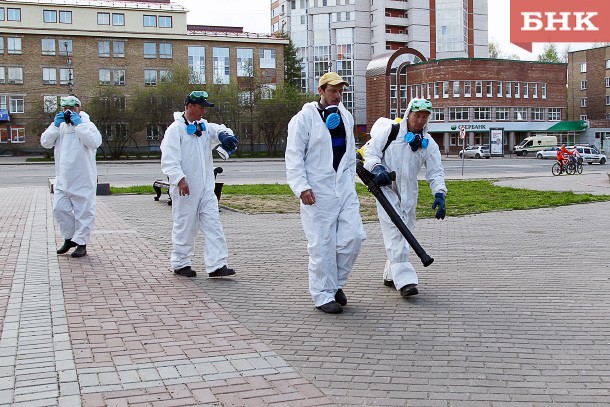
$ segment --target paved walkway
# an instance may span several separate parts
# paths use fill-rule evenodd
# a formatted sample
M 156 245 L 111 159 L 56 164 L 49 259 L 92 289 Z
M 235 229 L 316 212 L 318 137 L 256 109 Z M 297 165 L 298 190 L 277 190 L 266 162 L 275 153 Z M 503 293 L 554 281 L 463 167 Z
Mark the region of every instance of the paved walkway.
M 233 279 L 180 278 L 169 270 L 171 208 L 149 196 L 110 196 L 98 198 L 98 216 L 87 258 L 78 259 L 54 254 L 60 238 L 52 217 L 49 189 L 0 188 L 0 369 L 0 405 L 22 406 L 271 406 L 556 406 L 610 406 L 610 252 L 608 240 L 610 202 L 536 210 L 492 213 L 419 222 L 415 234 L 436 262 L 427 269 L 419 266 L 420 295 L 408 301 L 380 283 L 384 255 L 378 223 L 366 223 L 368 238 L 345 290 L 350 302 L 342 315 L 326 315 L 314 309 L 307 291 L 306 246 L 298 214 L 248 215 L 224 210 L 220 211 L 230 249 L 230 262 L 239 274 Z M 202 247 L 199 239 L 194 268 L 202 270 Z

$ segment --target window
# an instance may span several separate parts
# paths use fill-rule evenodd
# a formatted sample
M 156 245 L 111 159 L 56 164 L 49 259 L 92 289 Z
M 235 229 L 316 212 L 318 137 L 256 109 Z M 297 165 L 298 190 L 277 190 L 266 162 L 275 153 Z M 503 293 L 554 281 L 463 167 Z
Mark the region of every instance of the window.
M 70 83 L 72 79 L 74 74 L 73 69 L 65 68 L 60 68 L 59 71 L 60 84 L 65 85 Z
M 532 108 L 532 120 L 539 121 L 545 120 L 544 119 L 544 108 Z
M 145 85 L 149 86 L 153 86 L 157 85 L 157 71 L 155 70 L 150 70 L 146 69 L 148 70 L 144 70 L 144 79 Z
M 159 43 L 159 58 L 166 59 L 171 59 L 173 54 L 173 48 L 172 43 Z
M 606 88 L 609 88 L 610 86 L 610 77 L 606 77 L 605 80 L 605 84 Z
M 23 68 L 21 67 L 9 67 L 7 68 L 8 74 L 8 84 L 23 84 Z
M 157 22 L 156 17 L 155 15 L 144 15 L 143 18 L 143 26 L 146 27 L 155 27 L 157 26 Z
M 189 84 L 205 84 L 205 47 L 189 46 L 188 49 L 188 57 L 189 79 Z
M 8 37 L 7 40 L 7 52 L 10 54 L 21 54 L 22 52 L 21 38 L 17 37 Z
M 525 98 L 529 98 L 529 84 L 527 83 L 523 83 L 523 97 Z
M 143 46 L 144 48 L 144 58 L 156 58 L 157 54 L 156 47 L 156 43 L 152 42 L 144 42 Z
M 514 120 L 519 121 L 525 121 L 528 119 L 527 110 L 529 109 L 525 108 L 515 108 L 514 111 Z
M 57 23 L 57 11 L 55 10 L 43 10 L 43 22 L 48 23 Z
M 453 97 L 460 97 L 461 90 L 460 87 L 460 81 L 454 81 L 453 84 Z M 422 96 L 423 98 L 423 95 Z
M 0 143 L 7 143 L 8 141 L 8 129 L 5 127 L 0 127 Z
M 586 73 L 587 71 L 587 64 L 585 63 L 581 63 L 580 66 L 580 72 L 582 73 Z
M 534 98 L 538 98 L 538 84 L 536 83 L 532 83 L 532 97 Z
M 9 99 L 9 109 L 10 113 L 24 113 L 24 96 L 10 96 Z
M 97 15 L 97 24 L 100 25 L 110 25 L 110 14 L 108 13 L 102 13 L 98 12 Z
M 149 124 L 147 125 L 146 134 L 146 140 L 158 140 L 163 137 L 164 133 L 164 130 L 161 125 L 153 125 Z
M 56 68 L 43 68 L 42 78 L 43 84 L 57 84 L 57 72 Z
M 102 41 L 98 41 L 98 56 L 101 57 L 110 57 L 110 41 L 106 40 Z
M 72 22 L 72 12 L 70 11 L 59 11 L 59 22 L 65 24 L 71 24 Z
M 542 83 L 541 86 L 541 97 L 542 99 L 546 99 L 547 95 L 547 85 L 546 83 Z
M 42 55 L 55 55 L 56 53 L 56 44 L 55 39 L 43 38 L 42 40 L 41 38 Z
M 237 48 L 237 77 L 253 77 L 254 72 L 253 59 L 253 49 L 249 48 Z
M 449 83 L 448 81 L 444 81 L 443 84 L 443 98 L 448 98 L 449 94 Z
M 125 69 L 114 69 L 113 72 L 113 84 L 117 86 L 120 86 L 125 85 Z
M 272 49 L 261 49 L 260 52 L 260 68 L 276 68 L 276 50 Z
M 587 107 L 587 98 L 585 97 L 581 98 L 580 99 L 580 107 Z
M 510 82 L 506 82 L 505 85 L 505 96 L 508 98 L 510 98 L 512 94 L 512 83 Z
M 110 79 L 111 81 L 110 74 L 110 69 L 103 68 L 99 68 L 99 84 L 102 85 L 110 85 Z
M 159 75 L 159 81 L 161 82 L 165 82 L 171 80 L 171 70 L 165 69 L 160 69 L 158 73 Z
M 478 97 L 482 97 L 482 81 L 475 81 L 475 96 Z
M 158 18 L 159 28 L 172 28 L 172 17 L 170 16 L 159 16 Z
M 610 69 L 610 59 L 606 59 L 605 62 L 605 67 L 606 69 Z
M 444 108 L 433 108 L 432 110 L 431 121 L 437 121 L 435 122 L 441 121 L 441 122 L 445 120 Z
M 5 68 L 2 66 L 0 66 L 0 84 L 4 84 L 6 81 L 5 72 Z
M 583 121 L 587 121 L 588 117 L 587 115 L 580 115 L 579 118 L 579 120 Z
M 0 37 L 0 54 L 3 54 L 4 52 L 4 38 L 2 37 Z
M 586 80 L 582 80 L 580 83 L 580 90 L 586 90 L 587 88 L 587 82 Z
M 112 51 L 113 57 L 124 57 L 125 55 L 125 41 L 113 41 L 113 49 Z
M 496 96 L 499 97 L 503 97 L 503 82 L 498 82 L 497 85 L 497 92 Z
M 453 108 L 449 107 L 449 121 L 467 121 L 469 118 L 469 110 L 467 107 Z
M 0 21 L 4 21 L 5 20 L 5 16 L 4 9 L 3 7 L 0 7 Z
M 426 91 L 427 95 L 426 97 L 427 99 L 431 99 L 431 90 L 432 86 L 429 82 L 426 86 Z M 402 89 L 402 84 L 401 87 Z
M 499 107 L 497 108 L 496 109 L 496 120 L 501 121 L 509 120 L 510 109 L 507 107 Z
M 559 108 L 549 108 L 548 111 L 548 120 L 551 121 L 560 121 L 561 119 L 561 109 Z
M 64 56 L 68 55 L 72 55 L 73 51 L 72 47 L 73 43 L 71 39 L 68 39 L 64 40 L 58 39 L 60 48 L 59 53 L 59 54 Z
M 124 26 L 125 24 L 125 15 L 122 13 L 112 13 L 112 25 L 115 26 Z
M 434 85 L 434 98 L 439 98 L 440 92 L 440 84 L 439 82 L 435 82 Z
M 23 126 L 11 126 L 11 143 L 25 143 L 25 127 Z
M 491 81 L 487 81 L 486 84 L 486 96 L 489 97 L 493 97 L 493 82 Z
M 471 95 L 471 81 L 464 81 L 464 96 L 466 97 L 470 97 Z
M 230 67 L 229 52 L 229 48 L 221 47 L 213 47 L 213 82 L 217 84 L 230 84 Z M 261 50 L 261 54 L 262 54 L 264 50 Z
M 514 97 L 516 98 L 520 98 L 520 83 L 518 82 L 514 82 Z
M 477 121 L 486 121 L 491 120 L 491 107 L 475 107 L 474 110 L 474 120 Z
M 6 10 L 7 12 L 7 21 L 21 21 L 21 9 L 19 8 L 8 8 L 8 6 Z
M 610 106 L 610 96 L 606 96 L 606 106 Z

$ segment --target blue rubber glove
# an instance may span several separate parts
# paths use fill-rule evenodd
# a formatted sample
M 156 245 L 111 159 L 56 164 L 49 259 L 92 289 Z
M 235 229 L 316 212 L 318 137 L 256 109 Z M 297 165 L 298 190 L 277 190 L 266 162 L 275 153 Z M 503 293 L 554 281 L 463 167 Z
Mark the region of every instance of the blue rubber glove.
M 219 141 L 220 141 L 222 146 L 226 151 L 230 153 L 236 150 L 237 149 L 238 141 L 237 137 L 228 133 L 223 131 L 218 134 Z
M 374 183 L 380 187 L 390 185 L 392 182 L 390 175 L 386 168 L 382 165 L 378 164 L 371 170 L 371 174 L 374 175 Z
M 436 219 L 444 219 L 446 214 L 445 199 L 445 195 L 442 193 L 436 193 L 434 202 L 432 206 L 432 209 L 437 209 L 437 210 L 435 215 Z
M 72 112 L 70 118 L 71 121 L 74 126 L 78 126 L 78 125 L 82 124 L 82 120 L 79 114 L 75 112 Z
M 64 111 L 57 113 L 54 119 L 54 124 L 56 127 L 60 127 L 61 122 L 65 122 L 64 115 Z

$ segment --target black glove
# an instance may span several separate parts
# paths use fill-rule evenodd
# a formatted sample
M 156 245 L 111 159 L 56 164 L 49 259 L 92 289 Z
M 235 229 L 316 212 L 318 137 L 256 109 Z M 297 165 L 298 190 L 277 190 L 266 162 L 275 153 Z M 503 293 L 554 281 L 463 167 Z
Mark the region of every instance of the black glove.
M 380 187 L 390 185 L 392 182 L 390 174 L 384 166 L 380 164 L 378 164 L 371 170 L 371 174 L 374 175 L 374 183 Z
M 446 214 L 445 199 L 445 195 L 442 193 L 436 193 L 434 202 L 432 206 L 432 209 L 436 209 L 438 206 L 438 208 L 435 215 L 436 219 L 444 219 Z
M 222 146 L 227 152 L 231 152 L 235 150 L 236 149 L 238 144 L 238 140 L 237 137 L 228 133 L 223 131 L 218 134 L 218 137 L 220 142 Z

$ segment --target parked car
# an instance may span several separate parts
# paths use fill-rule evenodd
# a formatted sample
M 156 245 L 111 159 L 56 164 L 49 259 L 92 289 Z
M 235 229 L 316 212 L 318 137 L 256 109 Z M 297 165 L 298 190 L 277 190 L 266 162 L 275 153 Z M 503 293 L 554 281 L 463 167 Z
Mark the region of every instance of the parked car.
M 606 156 L 598 151 L 596 147 L 590 146 L 577 146 L 577 151 L 581 154 L 583 162 L 585 162 L 590 165 L 594 163 L 605 164 L 607 160 Z
M 458 154 L 461 159 L 463 154 L 465 158 L 484 158 L 488 159 L 491 157 L 490 150 L 488 146 L 474 146 L 467 146 L 464 150 L 460 150 L 459 154 Z
M 561 147 L 550 147 L 536 153 L 536 158 L 541 159 L 556 159 L 557 151 L 559 151 Z

